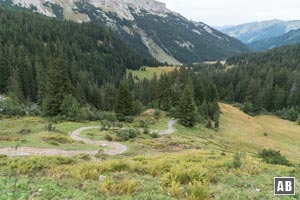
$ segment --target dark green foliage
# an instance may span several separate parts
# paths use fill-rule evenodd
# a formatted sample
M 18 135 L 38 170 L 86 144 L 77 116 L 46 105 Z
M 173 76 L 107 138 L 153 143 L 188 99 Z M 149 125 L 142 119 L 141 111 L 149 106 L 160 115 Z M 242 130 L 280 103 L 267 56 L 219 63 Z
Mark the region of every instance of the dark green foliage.
M 126 68 L 137 69 L 146 64 L 139 54 L 122 42 L 108 30 L 98 25 L 90 23 L 79 24 L 68 21 L 62 21 L 15 9 L 0 7 L 0 71 L 0 93 L 8 93 L 21 101 L 29 101 L 40 104 L 47 98 L 45 107 L 51 100 L 47 91 L 50 87 L 47 80 L 55 68 L 63 67 L 63 71 L 66 79 L 69 79 L 72 89 L 71 94 L 82 104 L 88 103 L 99 109 L 105 106 L 107 111 L 113 108 L 106 105 L 102 106 L 101 86 L 105 83 L 110 82 L 114 85 L 118 85 L 126 72 Z M 50 107 L 45 109 L 49 111 L 47 114 L 53 115 L 59 113 L 59 101 L 61 104 L 61 93 L 58 101 L 50 113 Z M 62 66 L 58 65 L 54 66 L 50 63 L 57 62 L 58 57 L 64 63 Z M 149 64 L 153 66 L 157 64 L 151 57 Z M 109 96 L 104 100 L 110 99 Z
M 134 114 L 134 107 L 132 97 L 128 88 L 128 86 L 126 82 L 124 80 L 120 85 L 117 96 L 115 108 L 115 112 L 120 116 L 130 116 Z
M 56 129 L 56 127 L 54 123 L 51 122 L 49 123 L 45 126 L 45 130 L 49 132 L 54 132 Z
M 243 156 L 239 153 L 235 153 L 234 158 L 232 165 L 234 168 L 240 168 L 242 164 L 241 157 Z
M 259 155 L 262 157 L 264 162 L 271 164 L 275 164 L 282 165 L 291 166 L 291 163 L 287 160 L 285 156 L 281 155 L 280 151 L 278 151 L 271 149 L 268 150 L 264 149 Z
M 135 129 L 127 129 L 123 130 L 118 130 L 117 132 L 117 136 L 121 138 L 126 141 L 130 139 L 136 138 L 139 134 L 140 136 L 140 131 Z
M 80 114 L 81 108 L 79 103 L 74 97 L 70 95 L 66 95 L 64 98 L 60 108 L 61 112 L 61 116 L 62 114 L 68 120 L 73 121 L 80 120 Z
M 232 57 L 227 59 L 227 65 L 231 67 L 226 70 L 221 69 L 214 65 L 200 65 L 194 66 L 193 70 L 201 76 L 206 76 L 212 78 L 218 89 L 218 94 L 221 100 L 229 102 L 236 102 L 244 104 L 243 108 L 246 113 L 253 115 L 260 114 L 261 112 L 268 113 L 276 113 L 282 117 L 289 120 L 296 121 L 300 112 L 300 56 L 300 45 L 294 45 L 296 46 L 291 46 L 274 49 L 263 53 L 258 53 L 246 54 Z M 202 99 L 200 94 L 198 98 Z
M 17 101 L 11 98 L 5 98 L 4 100 L 0 100 L 0 114 L 9 115 L 9 116 L 20 115 L 20 116 L 25 115 L 24 106 L 22 105 Z
M 197 109 L 194 100 L 194 95 L 192 91 L 192 85 L 190 84 L 188 85 L 187 85 L 181 95 L 180 101 L 179 102 L 177 106 L 177 113 L 176 115 L 182 125 L 190 127 L 194 126 L 197 122 Z
M 50 63 L 49 68 L 49 70 L 47 74 L 47 81 L 46 94 L 43 103 L 43 110 L 45 114 L 51 116 L 55 116 L 61 113 L 62 113 L 62 109 L 65 109 L 63 114 L 68 115 L 70 111 L 68 109 L 70 108 L 63 108 L 63 106 L 66 106 L 66 103 L 74 103 L 74 101 L 70 96 L 66 96 L 65 103 L 63 104 L 64 99 L 65 95 L 71 94 L 72 93 L 71 82 L 69 78 L 69 76 L 67 72 L 67 68 L 66 64 L 61 58 L 54 60 Z M 78 104 L 77 107 L 79 107 Z

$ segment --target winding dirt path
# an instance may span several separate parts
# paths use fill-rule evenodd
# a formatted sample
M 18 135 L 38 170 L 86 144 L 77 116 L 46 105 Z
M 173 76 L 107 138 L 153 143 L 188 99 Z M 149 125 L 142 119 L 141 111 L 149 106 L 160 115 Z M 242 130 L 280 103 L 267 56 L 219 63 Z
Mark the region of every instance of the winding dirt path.
M 81 154 L 95 155 L 99 152 L 96 150 L 92 151 L 84 150 L 72 150 L 54 149 L 48 148 L 26 147 L 21 147 L 17 148 L 13 147 L 6 147 L 4 148 L 0 148 L 0 154 L 4 155 L 13 156 L 21 156 L 38 155 L 53 156 L 57 155 L 62 156 L 73 156 Z M 96 129 L 101 127 L 99 126 L 92 126 L 90 127 L 86 127 L 80 128 L 71 133 L 70 136 L 73 140 L 78 141 L 85 142 L 83 143 L 88 144 L 100 146 L 105 148 L 104 153 L 105 154 L 112 156 L 121 154 L 128 150 L 128 148 L 124 145 L 120 143 L 115 142 L 103 141 L 95 141 L 84 138 L 81 138 L 79 135 L 82 131 L 92 129 Z
M 36 155 L 53 156 L 57 155 L 58 156 L 73 156 L 81 154 L 95 155 L 99 152 L 96 150 L 90 150 L 92 151 L 84 150 L 73 150 L 53 149 L 49 148 L 27 147 L 17 147 L 19 148 L 11 147 L 0 148 L 0 154 L 10 156 L 25 156 Z M 117 142 L 101 141 L 96 141 L 85 138 L 80 137 L 80 133 L 83 131 L 93 129 L 100 129 L 100 126 L 91 126 L 89 127 L 83 127 L 76 130 L 70 134 L 71 138 L 76 141 L 80 141 L 86 144 L 89 144 L 104 147 L 104 153 L 111 156 L 118 155 L 122 154 L 128 150 L 128 147 L 122 144 Z M 170 120 L 168 123 L 168 129 L 159 131 L 158 132 L 161 136 L 170 134 L 175 131 L 174 126 L 177 120 Z
M 168 129 L 166 130 L 162 130 L 158 131 L 159 135 L 163 136 L 164 135 L 168 135 L 174 133 L 175 129 L 173 126 L 177 123 L 177 120 L 173 119 L 169 121 L 168 124 Z
M 123 153 L 128 150 L 127 146 L 117 142 L 101 141 L 96 141 L 84 138 L 83 138 L 79 136 L 81 132 L 86 130 L 93 129 L 99 129 L 102 127 L 98 126 L 93 126 L 89 127 L 86 127 L 80 128 L 71 133 L 70 136 L 73 140 L 78 141 L 85 142 L 83 143 L 88 144 L 95 145 L 105 147 L 104 153 L 108 155 L 118 155 Z

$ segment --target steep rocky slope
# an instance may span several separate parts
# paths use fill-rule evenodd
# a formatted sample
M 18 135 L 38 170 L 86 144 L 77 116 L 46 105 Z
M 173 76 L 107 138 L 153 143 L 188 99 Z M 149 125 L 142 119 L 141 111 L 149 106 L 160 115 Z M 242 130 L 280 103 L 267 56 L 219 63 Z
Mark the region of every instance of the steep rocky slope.
M 122 39 L 145 55 L 151 55 L 159 61 L 171 64 L 177 64 L 202 61 L 223 59 L 229 56 L 248 51 L 248 47 L 239 41 L 216 30 L 203 23 L 198 23 L 188 20 L 182 16 L 167 9 L 165 4 L 154 0 L 0 0 L 3 3 L 18 7 L 26 8 L 39 13 L 52 17 L 62 18 L 82 23 L 91 21 L 97 23 L 107 26 L 119 34 Z

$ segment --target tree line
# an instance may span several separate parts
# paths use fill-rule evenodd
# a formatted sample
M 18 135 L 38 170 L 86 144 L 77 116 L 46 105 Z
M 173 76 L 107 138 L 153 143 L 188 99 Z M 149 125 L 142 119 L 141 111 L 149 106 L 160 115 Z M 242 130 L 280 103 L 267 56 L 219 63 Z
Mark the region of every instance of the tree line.
M 227 59 L 227 63 L 224 67 L 219 63 L 213 66 L 198 65 L 193 69 L 196 71 L 212 78 L 218 89 L 220 99 L 226 102 L 237 103 L 243 104 L 242 108 L 247 113 L 255 115 L 262 113 L 268 113 L 277 114 L 282 117 L 294 121 L 299 120 L 300 106 L 300 45 L 295 45 L 275 49 L 262 53 L 254 53 L 235 56 Z

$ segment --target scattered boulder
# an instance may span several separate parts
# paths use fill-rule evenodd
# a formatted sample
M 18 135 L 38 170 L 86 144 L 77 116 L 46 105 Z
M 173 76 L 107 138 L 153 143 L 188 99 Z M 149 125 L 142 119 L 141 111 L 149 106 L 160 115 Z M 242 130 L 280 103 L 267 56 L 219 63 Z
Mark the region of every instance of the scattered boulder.
M 98 182 L 101 182 L 105 180 L 106 176 L 102 175 L 100 175 L 98 180 L 100 181 Z

